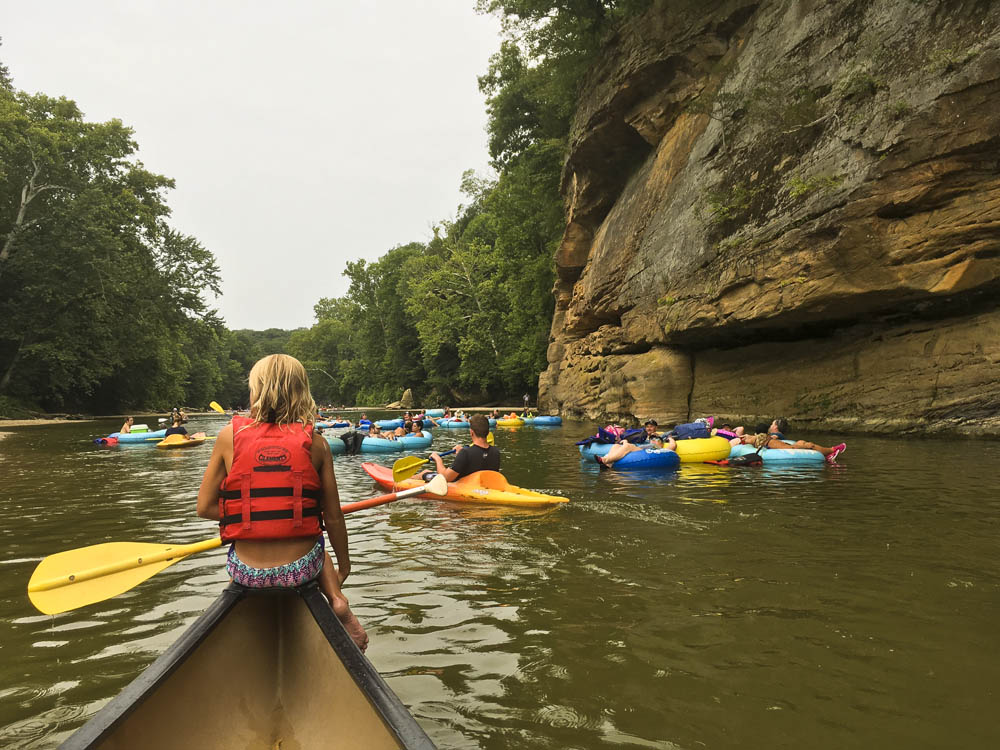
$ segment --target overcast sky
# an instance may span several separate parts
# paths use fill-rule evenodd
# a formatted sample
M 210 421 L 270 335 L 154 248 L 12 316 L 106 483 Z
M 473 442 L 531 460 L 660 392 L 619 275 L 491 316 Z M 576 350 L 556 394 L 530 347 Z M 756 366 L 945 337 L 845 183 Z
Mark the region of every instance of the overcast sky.
M 499 45 L 499 20 L 474 14 L 475 0 L 287 0 L 281 2 L 250 0 L 65 0 L 3 4 L 0 56 L 20 89 L 74 99 L 91 122 L 117 117 L 134 129 L 140 158 L 148 169 L 176 179 L 177 187 L 168 195 L 174 229 L 193 235 L 217 256 L 222 272 L 224 296 L 214 301 L 231 328 L 288 328 L 311 325 L 313 304 L 322 296 L 343 296 L 348 286 L 342 275 L 347 260 L 376 259 L 395 245 L 430 239 L 432 224 L 453 217 L 462 197 L 457 189 L 464 169 L 488 173 L 485 104 L 476 82 Z

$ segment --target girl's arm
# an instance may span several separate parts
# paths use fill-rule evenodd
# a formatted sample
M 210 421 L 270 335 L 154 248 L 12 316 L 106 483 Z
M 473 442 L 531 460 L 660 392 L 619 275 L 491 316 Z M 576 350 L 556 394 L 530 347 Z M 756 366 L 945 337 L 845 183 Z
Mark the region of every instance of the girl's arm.
M 348 548 L 348 538 L 343 514 L 341 510 L 338 490 L 333 467 L 332 456 L 329 445 L 323 437 L 314 434 L 312 449 L 312 458 L 320 477 L 322 492 L 322 510 L 325 527 L 335 554 L 340 582 L 344 583 L 350 572 L 351 566 Z
M 231 426 L 226 426 L 220 431 L 215 443 L 212 454 L 203 476 L 197 498 L 197 513 L 199 517 L 219 521 L 218 503 L 220 486 L 227 474 L 227 454 L 229 466 L 231 465 L 233 450 L 233 435 Z

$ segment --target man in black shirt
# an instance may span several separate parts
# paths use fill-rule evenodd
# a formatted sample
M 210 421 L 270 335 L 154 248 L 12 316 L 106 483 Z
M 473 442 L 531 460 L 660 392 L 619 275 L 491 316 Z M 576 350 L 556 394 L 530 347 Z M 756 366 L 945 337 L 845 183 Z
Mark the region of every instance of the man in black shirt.
M 459 478 L 481 470 L 500 471 L 500 455 L 497 447 L 488 445 L 487 438 L 489 431 L 489 422 L 487 418 L 479 413 L 469 418 L 472 441 L 472 445 L 460 448 L 450 468 L 445 468 L 440 456 L 437 452 L 431 453 L 430 457 L 435 463 L 437 473 L 444 475 L 449 483 Z

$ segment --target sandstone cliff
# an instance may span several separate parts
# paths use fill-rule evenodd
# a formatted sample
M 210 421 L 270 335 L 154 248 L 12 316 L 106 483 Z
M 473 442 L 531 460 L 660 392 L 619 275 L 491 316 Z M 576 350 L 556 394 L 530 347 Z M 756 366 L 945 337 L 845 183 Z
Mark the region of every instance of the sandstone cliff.
M 546 370 L 539 379 L 541 408 L 589 418 L 657 418 L 663 423 L 707 415 L 748 422 L 782 413 L 799 426 L 879 430 L 910 429 L 1000 434 L 1000 10 L 994 2 L 914 0 L 676 2 L 651 12 L 621 32 L 589 79 L 575 120 L 562 184 L 568 222 L 557 258 L 556 307 Z

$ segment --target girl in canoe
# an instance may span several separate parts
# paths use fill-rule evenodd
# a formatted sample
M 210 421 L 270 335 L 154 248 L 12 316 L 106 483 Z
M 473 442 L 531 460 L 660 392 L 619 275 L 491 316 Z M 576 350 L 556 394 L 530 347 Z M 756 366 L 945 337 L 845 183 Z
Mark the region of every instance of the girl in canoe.
M 317 578 L 335 613 L 357 645 L 364 651 L 369 639 L 340 588 L 350 573 L 347 530 L 341 509 L 330 449 L 326 440 L 313 432 L 312 421 L 316 410 L 305 370 L 299 361 L 287 355 L 275 354 L 256 362 L 249 375 L 251 403 L 250 417 L 237 417 L 220 432 L 198 493 L 197 512 L 201 517 L 219 521 L 223 543 L 232 540 L 226 569 L 235 582 L 248 587 L 295 587 Z M 322 531 L 325 527 L 338 561 L 336 569 L 324 547 Z

